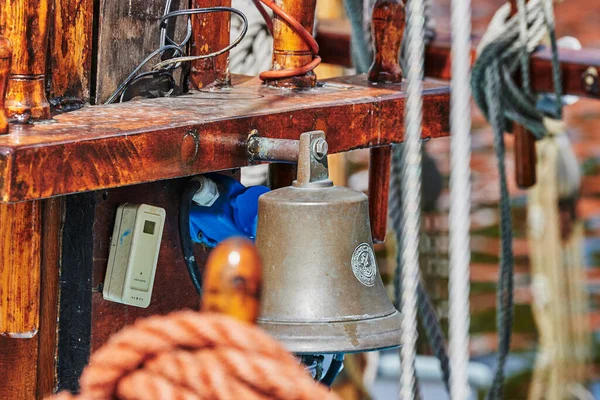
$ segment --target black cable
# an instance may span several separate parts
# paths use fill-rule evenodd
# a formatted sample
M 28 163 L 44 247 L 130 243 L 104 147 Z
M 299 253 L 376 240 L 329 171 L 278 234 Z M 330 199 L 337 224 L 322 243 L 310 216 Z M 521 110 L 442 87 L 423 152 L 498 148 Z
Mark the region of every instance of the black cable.
M 173 70 L 182 66 L 182 63 L 202 59 L 212 58 L 218 56 L 227 52 L 238 45 L 246 35 L 248 28 L 248 21 L 245 15 L 240 11 L 234 8 L 228 7 L 209 7 L 205 8 L 199 8 L 179 10 L 164 13 L 159 22 L 160 34 L 160 47 L 148 55 L 117 88 L 111 95 L 105 104 L 109 104 L 114 103 L 119 96 L 123 97 L 122 95 L 133 82 L 137 80 L 140 70 L 151 60 L 159 54 L 167 53 L 172 56 L 161 61 L 152 68 L 152 71 L 156 72 L 160 71 L 164 72 Z M 182 42 L 178 43 L 167 34 L 167 23 L 169 19 L 181 16 L 188 16 L 216 12 L 227 12 L 238 16 L 243 21 L 243 29 L 239 36 L 230 44 L 223 48 L 205 55 L 189 56 L 185 55 L 185 49 L 192 37 L 192 33 L 191 22 L 188 17 L 186 36 Z M 171 2 L 167 1 L 166 11 L 170 8 Z
M 330 387 L 333 383 L 336 378 L 341 371 L 343 366 L 344 354 L 340 353 L 334 355 L 330 365 L 325 375 L 321 380 L 320 383 L 328 387 Z
M 186 266 L 192 282 L 199 296 L 202 296 L 203 291 L 202 284 L 203 280 L 201 271 L 197 263 L 193 252 L 192 241 L 190 230 L 190 210 L 194 194 L 201 188 L 201 183 L 197 180 L 194 179 L 190 180 L 181 197 L 178 217 L 179 221 L 179 234 L 181 247 Z
M 109 104 L 113 103 L 120 94 L 127 89 L 131 82 L 135 80 L 137 76 L 139 71 L 152 59 L 157 55 L 164 52 L 168 50 L 175 50 L 179 54 L 183 54 L 182 48 L 176 45 L 166 45 L 155 50 L 142 61 L 117 88 L 104 104 Z

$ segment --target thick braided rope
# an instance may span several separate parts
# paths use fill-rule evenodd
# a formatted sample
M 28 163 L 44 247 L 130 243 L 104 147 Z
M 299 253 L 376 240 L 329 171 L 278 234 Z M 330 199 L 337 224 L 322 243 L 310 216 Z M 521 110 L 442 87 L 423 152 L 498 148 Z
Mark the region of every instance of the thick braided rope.
M 471 172 L 470 168 L 471 154 L 471 107 L 470 72 L 471 0 L 451 0 L 451 21 L 452 35 L 451 54 L 452 58 L 451 67 L 451 106 L 450 125 L 451 129 L 450 172 L 449 249 L 450 262 L 449 271 L 449 349 L 452 374 L 450 378 L 450 399 L 466 399 L 470 397 L 470 389 L 468 379 L 468 369 L 470 356 L 469 347 L 470 309 L 470 216 Z
M 511 5 L 507 4 L 500 8 L 492 20 L 480 44 L 478 58 L 473 68 L 471 82 L 474 99 L 492 126 L 494 133 L 494 142 L 500 177 L 500 195 L 501 247 L 500 274 L 497 291 L 498 362 L 491 389 L 487 398 L 491 400 L 503 398 L 504 368 L 509 353 L 513 320 L 513 277 L 512 226 L 510 202 L 506 179 L 506 172 L 504 164 L 505 148 L 503 134 L 513 121 L 523 125 L 539 139 L 546 135 L 545 115 L 536 108 L 536 97 L 529 89 L 528 59 L 530 54 L 541 41 L 545 35 L 549 33 L 553 56 L 553 76 L 557 101 L 555 114 L 557 118 L 562 114 L 561 94 L 562 94 L 552 11 L 552 0 L 532 0 L 525 4 L 520 0 L 518 16 L 508 19 Z M 524 77 L 525 91 L 519 89 L 515 83 L 513 74 L 520 63 Z
M 65 393 L 58 395 L 54 400 L 108 400 L 117 399 L 130 400 L 189 399 L 287 399 L 291 400 L 326 399 L 338 399 L 336 395 L 314 381 L 300 365 L 299 361 L 274 339 L 256 327 L 233 319 L 225 315 L 187 311 L 178 311 L 165 316 L 155 316 L 138 321 L 115 335 L 103 347 L 93 354 L 80 380 L 81 394 L 75 398 Z

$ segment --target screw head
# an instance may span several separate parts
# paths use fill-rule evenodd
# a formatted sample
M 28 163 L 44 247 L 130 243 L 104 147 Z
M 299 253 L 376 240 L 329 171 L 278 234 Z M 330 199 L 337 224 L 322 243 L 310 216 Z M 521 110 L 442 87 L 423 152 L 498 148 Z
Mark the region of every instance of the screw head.
M 328 145 L 325 139 L 321 138 L 319 138 L 313 142 L 313 154 L 318 161 L 322 160 L 323 158 L 327 156 L 328 150 Z

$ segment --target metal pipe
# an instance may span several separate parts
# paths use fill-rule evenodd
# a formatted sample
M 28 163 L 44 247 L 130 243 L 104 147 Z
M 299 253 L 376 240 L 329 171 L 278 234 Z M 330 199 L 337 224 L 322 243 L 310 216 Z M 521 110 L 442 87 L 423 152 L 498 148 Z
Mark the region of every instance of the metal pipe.
M 283 139 L 276 139 L 259 137 L 257 134 L 253 133 L 249 138 L 247 144 L 247 151 L 251 161 L 261 161 L 287 163 L 298 163 L 299 145 L 299 140 Z

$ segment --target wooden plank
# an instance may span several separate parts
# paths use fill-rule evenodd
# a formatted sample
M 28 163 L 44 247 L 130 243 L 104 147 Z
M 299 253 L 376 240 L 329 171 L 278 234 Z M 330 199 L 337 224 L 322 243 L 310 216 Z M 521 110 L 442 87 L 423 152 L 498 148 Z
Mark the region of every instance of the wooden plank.
M 336 78 L 313 90 L 302 92 L 287 92 L 265 88 L 255 77 L 227 92 L 200 92 L 187 96 L 146 100 L 107 106 L 90 107 L 57 116 L 54 123 L 14 127 L 13 134 L 0 136 L 0 200 L 10 202 L 42 198 L 77 192 L 109 188 L 218 170 L 236 168 L 248 165 L 245 142 L 250 131 L 255 128 L 265 137 L 297 139 L 303 131 L 324 130 L 329 140 L 331 153 L 401 142 L 404 134 L 403 111 L 405 99 L 404 85 L 369 84 L 364 76 Z M 424 85 L 424 138 L 448 136 L 449 92 L 447 85 L 427 80 Z
M 2 377 L 0 380 L 0 398 L 8 400 L 31 400 L 36 398 L 36 388 L 37 368 L 36 370 L 38 342 L 37 338 L 23 339 L 16 339 L 0 336 L 0 373 Z
M 165 0 L 132 0 L 128 1 L 116 0 L 100 0 L 99 11 L 98 36 L 96 74 L 95 96 L 94 98 L 95 104 L 104 103 L 118 86 L 134 69 L 137 65 L 153 51 L 159 48 L 159 31 L 158 22 L 164 11 Z M 187 2 L 183 0 L 173 0 L 174 8 L 187 8 Z M 185 17 L 180 17 L 177 24 L 180 30 L 185 28 L 186 21 Z M 159 57 L 154 61 L 159 62 Z M 149 70 L 150 66 L 144 70 Z
M 40 330 L 38 336 L 39 340 L 38 369 L 37 397 L 41 399 L 53 394 L 56 387 L 57 376 L 56 372 L 57 342 L 58 301 L 59 295 L 59 281 L 61 257 L 62 221 L 64 212 L 64 197 L 43 201 L 43 230 L 42 253 L 41 288 Z
M 6 336 L 14 338 L 31 338 L 37 334 L 39 327 L 40 284 L 40 265 L 41 211 L 40 202 L 34 201 L 14 204 L 0 204 L 0 336 Z
M 136 318 L 158 314 L 166 314 L 176 309 L 188 308 L 197 309 L 200 301 L 189 277 L 180 247 L 178 227 L 178 212 L 181 195 L 187 183 L 187 179 L 179 179 L 110 190 L 97 193 L 95 210 L 93 240 L 94 244 L 93 257 L 91 332 L 91 351 L 97 350 L 113 334 L 125 326 L 134 322 Z M 151 302 L 148 308 L 140 308 L 103 300 L 101 286 L 104 281 L 108 259 L 110 240 L 114 226 L 116 210 L 119 205 L 126 202 L 131 203 L 144 203 L 164 208 L 166 212 L 166 218 L 158 261 Z M 204 265 L 209 251 L 197 245 L 196 256 L 199 266 Z
M 600 69 L 600 50 L 596 49 L 571 50 L 566 49 L 559 49 L 559 59 L 562 71 L 563 89 L 565 94 L 595 98 L 600 98 L 600 91 L 587 89 L 582 78 L 585 72 L 590 68 Z M 350 45 L 351 41 L 349 23 L 334 21 L 319 21 L 316 38 L 320 45 L 320 53 L 324 62 L 348 67 L 352 66 Z M 425 76 L 445 80 L 450 80 L 451 69 L 450 58 L 450 38 L 448 34 L 440 32 L 432 43 L 426 48 L 425 59 Z M 531 59 L 531 73 L 533 90 L 537 92 L 553 92 L 551 53 L 550 49 L 542 46 L 536 50 Z M 472 61 L 475 61 L 475 54 L 479 39 L 475 38 L 472 41 Z
M 92 28 L 94 19 L 93 10 L 93 0 L 54 0 L 54 11 L 50 19 L 49 54 L 47 83 L 51 107 L 56 111 L 68 111 L 80 107 L 90 99 L 90 83 L 92 63 Z

